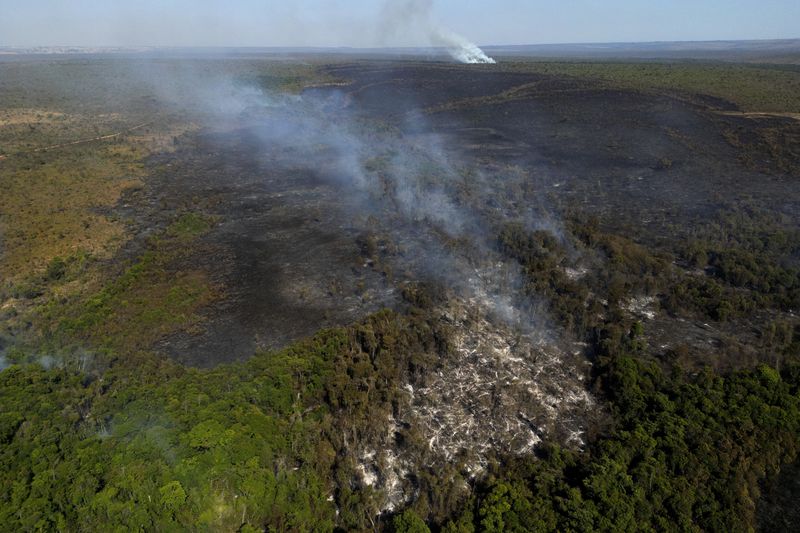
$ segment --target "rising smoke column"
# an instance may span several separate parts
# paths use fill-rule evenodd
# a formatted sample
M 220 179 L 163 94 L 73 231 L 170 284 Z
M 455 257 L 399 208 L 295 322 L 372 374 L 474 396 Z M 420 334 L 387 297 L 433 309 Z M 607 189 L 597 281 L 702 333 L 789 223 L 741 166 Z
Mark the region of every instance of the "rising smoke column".
M 462 36 L 452 32 L 444 28 L 435 28 L 435 31 L 431 35 L 432 42 L 444 47 L 453 58 L 462 63 L 473 64 L 496 64 L 495 60 L 484 53 L 479 47 Z
M 388 0 L 383 8 L 381 29 L 383 35 L 395 35 L 407 29 L 416 28 L 423 30 L 432 45 L 443 47 L 452 58 L 462 63 L 473 64 L 492 64 L 497 63 L 494 59 L 486 55 L 478 46 L 462 36 L 451 31 L 435 22 L 432 17 L 433 0 Z

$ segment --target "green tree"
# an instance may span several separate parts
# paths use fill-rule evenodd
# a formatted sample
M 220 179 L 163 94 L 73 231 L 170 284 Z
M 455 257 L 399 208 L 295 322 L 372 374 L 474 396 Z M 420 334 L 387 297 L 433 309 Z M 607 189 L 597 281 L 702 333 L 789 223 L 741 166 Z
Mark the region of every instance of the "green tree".
M 393 519 L 392 524 L 395 533 L 430 533 L 430 530 L 423 520 L 411 509 L 408 509 Z
M 173 481 L 159 488 L 159 492 L 161 495 L 161 504 L 173 512 L 177 511 L 186 501 L 187 495 L 183 487 L 179 481 Z

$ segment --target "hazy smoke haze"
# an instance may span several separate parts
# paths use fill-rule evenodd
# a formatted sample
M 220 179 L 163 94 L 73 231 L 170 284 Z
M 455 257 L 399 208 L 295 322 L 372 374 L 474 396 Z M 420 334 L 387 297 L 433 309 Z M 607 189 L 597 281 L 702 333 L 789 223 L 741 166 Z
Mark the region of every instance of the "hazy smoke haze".
M 429 28 L 417 23 L 387 34 L 385 24 L 387 10 L 400 18 L 431 21 L 481 45 L 694 40 L 798 38 L 799 1 L 791 0 L 726 2 L 722 0 L 653 3 L 636 0 L 574 0 L 569 2 L 508 0 L 378 0 L 204 0 L 199 2 L 190 0 L 151 0 L 100 2 L 96 0 L 38 0 L 31 2 L 0 0 L 0 46 L 291 46 L 335 47 L 422 46 L 435 43 Z

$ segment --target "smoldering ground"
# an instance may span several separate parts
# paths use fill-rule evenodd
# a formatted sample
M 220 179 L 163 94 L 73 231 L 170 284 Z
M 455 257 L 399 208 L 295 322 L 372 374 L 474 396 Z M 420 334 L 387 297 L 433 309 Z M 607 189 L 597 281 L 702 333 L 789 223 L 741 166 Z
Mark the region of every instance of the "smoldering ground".
M 445 287 L 447 295 L 430 313 L 451 327 L 454 352 L 440 361 L 436 373 L 406 377 L 407 402 L 395 411 L 382 430 L 350 443 L 362 462 L 364 484 L 372 483 L 395 494 L 385 504 L 396 505 L 414 490 L 407 476 L 421 455 L 396 447 L 394 427 L 416 426 L 425 436 L 428 465 L 457 456 L 478 471 L 492 450 L 525 451 L 547 435 L 578 445 L 591 403 L 581 383 L 583 357 L 521 292 L 518 267 L 499 256 L 495 244 L 499 223 L 515 220 L 528 230 L 545 230 L 567 246 L 571 239 L 548 200 L 554 194 L 572 206 L 648 222 L 657 234 L 665 216 L 693 217 L 706 215 L 720 184 L 732 182 L 758 196 L 779 183 L 754 179 L 740 164 L 726 143 L 705 139 L 719 128 L 707 109 L 663 97 L 585 87 L 571 80 L 439 64 L 365 63 L 327 67 L 327 74 L 341 81 L 290 95 L 266 91 L 259 85 L 247 84 L 239 103 L 242 113 L 217 116 L 197 142 L 158 162 L 171 165 L 162 176 L 177 196 L 215 194 L 221 201 L 211 212 L 228 221 L 208 237 L 215 245 L 231 250 L 231 261 L 218 261 L 233 295 L 220 314 L 233 318 L 209 322 L 207 333 L 194 340 L 167 339 L 163 347 L 175 354 L 207 354 L 206 364 L 218 361 L 221 346 L 207 341 L 230 331 L 230 342 L 258 333 L 262 346 L 310 331 L 322 324 L 345 323 L 381 306 L 403 306 L 399 293 L 409 282 L 430 281 Z M 580 276 L 593 260 L 569 249 L 563 266 L 568 274 Z M 676 162 L 668 170 L 657 167 L 663 157 Z M 703 139 L 704 153 L 696 153 L 692 139 Z M 607 218 L 611 225 L 625 222 L 618 216 Z M 228 94 L 238 83 L 224 82 Z M 336 290 L 321 290 L 335 280 Z M 680 138 L 663 127 L 679 129 Z M 238 351 L 244 356 L 254 343 Z
M 560 345 L 544 314 L 522 295 L 520 267 L 504 260 L 495 247 L 498 220 L 507 217 L 532 222 L 530 205 L 521 205 L 497 192 L 528 181 L 525 170 L 491 168 L 467 158 L 421 113 L 408 112 L 398 124 L 375 119 L 346 86 L 308 89 L 297 95 L 269 89 L 270 65 L 261 63 L 259 75 L 238 75 L 238 67 L 222 61 L 136 60 L 105 63 L 99 75 L 110 102 L 118 102 L 114 87 L 124 87 L 135 108 L 161 118 L 196 122 L 200 131 L 175 140 L 176 151 L 151 157 L 144 186 L 128 192 L 114 213 L 130 224 L 133 237 L 117 259 L 136 259 L 148 237 L 186 210 L 207 215 L 216 223 L 196 244 L 194 256 L 168 269 L 203 269 L 221 288 L 222 298 L 203 310 L 203 327 L 162 338 L 154 348 L 190 365 L 209 366 L 250 357 L 255 351 L 284 346 L 325 326 L 354 323 L 382 307 L 406 308 L 401 292 L 420 283 L 439 286 L 441 295 L 426 312 L 429 319 L 450 332 L 451 349 L 427 355 L 438 357 L 431 373 L 403 375 L 393 386 L 408 392 L 389 418 L 348 441 L 349 450 L 363 475 L 353 483 L 372 486 L 386 494 L 380 509 L 391 509 L 415 495 L 417 465 L 433 470 L 451 462 L 465 463 L 469 477 L 479 474 L 494 453 L 527 453 L 546 435 L 579 447 L 585 410 L 592 404 L 580 381 L 582 371 L 572 363 L 573 354 Z M 413 428 L 421 437 L 420 442 L 399 444 L 399 428 Z M 80 83 L 69 80 L 60 89 L 78 91 Z
M 213 186 L 241 185 L 243 170 L 257 171 L 246 179 L 272 197 L 265 200 L 265 211 L 272 208 L 272 201 L 290 202 L 292 187 L 299 184 L 310 195 L 318 194 L 306 207 L 322 202 L 330 214 L 329 229 L 340 228 L 345 233 L 384 239 L 383 250 L 368 252 L 368 256 L 379 252 L 395 274 L 407 273 L 389 285 L 403 281 L 432 280 L 457 291 L 473 291 L 477 282 L 494 286 L 482 288 L 489 307 L 496 299 L 504 310 L 518 295 L 519 282 L 515 264 L 504 265 L 502 276 L 479 275 L 483 270 L 500 271 L 495 267 L 501 260 L 495 251 L 498 220 L 522 220 L 530 227 L 552 224 L 553 216 L 546 209 L 495 198 L 493 180 L 504 180 L 504 187 L 527 179 L 526 173 L 510 169 L 503 175 L 461 159 L 461 155 L 434 133 L 407 135 L 402 130 L 431 130 L 423 114 L 408 114 L 400 128 L 376 122 L 358 106 L 346 92 L 335 88 L 309 89 L 298 95 L 267 90 L 255 84 L 185 66 L 178 69 L 152 64 L 138 66 L 137 77 L 153 81 L 151 91 L 166 108 L 188 114 L 205 125 L 207 133 L 200 136 L 204 152 L 214 151 L 206 164 L 217 170 L 230 165 L 229 172 L 218 172 Z M 518 324 L 528 330 L 548 331 L 546 316 L 530 316 Z M 174 166 L 168 173 L 175 175 L 188 171 Z M 377 257 L 362 257 L 374 267 Z M 183 163 L 181 153 L 170 165 Z M 237 163 L 250 165 L 249 169 L 236 168 Z
M 406 375 L 395 387 L 412 392 L 384 426 L 350 444 L 362 462 L 362 483 L 387 491 L 383 509 L 393 508 L 414 494 L 413 465 L 424 458 L 430 468 L 459 456 L 477 476 L 493 453 L 527 453 L 547 435 L 579 447 L 591 398 L 585 393 L 580 359 L 552 326 L 540 304 L 524 294 L 520 266 L 504 258 L 495 245 L 500 224 L 511 219 L 531 228 L 559 228 L 554 215 L 542 205 L 524 204 L 498 191 L 524 186 L 530 175 L 523 169 L 480 164 L 437 133 L 423 113 L 406 113 L 401 124 L 376 121 L 345 88 L 327 86 L 289 95 L 225 76 L 217 78 L 184 69 L 169 80 L 148 72 L 148 79 L 159 80 L 152 90 L 165 107 L 190 113 L 203 129 L 174 154 L 159 157 L 150 162 L 157 171 L 150 197 L 163 199 L 191 196 L 214 199 L 193 206 L 219 218 L 219 224 L 203 239 L 213 257 L 197 258 L 224 286 L 225 298 L 209 310 L 201 334 L 180 333 L 160 341 L 158 348 L 189 364 L 211 365 L 248 356 L 253 350 L 278 347 L 324 326 L 351 323 L 382 307 L 405 308 L 402 292 L 421 283 L 438 287 L 442 296 L 427 312 L 451 331 L 452 351 L 440 355 L 434 375 Z M 395 429 L 399 427 L 412 427 L 424 437 L 424 450 L 396 445 Z

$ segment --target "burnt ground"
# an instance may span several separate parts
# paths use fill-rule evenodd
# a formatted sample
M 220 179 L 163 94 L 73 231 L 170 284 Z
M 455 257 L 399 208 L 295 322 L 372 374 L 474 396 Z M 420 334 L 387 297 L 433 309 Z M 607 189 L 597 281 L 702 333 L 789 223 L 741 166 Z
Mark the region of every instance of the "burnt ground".
M 352 105 L 398 126 L 410 135 L 434 132 L 448 140 L 452 148 L 479 161 L 517 165 L 531 170 L 565 202 L 591 209 L 611 223 L 620 218 L 632 223 L 653 225 L 652 235 L 662 234 L 667 224 L 709 214 L 722 202 L 750 196 L 797 217 L 796 197 L 788 193 L 799 169 L 800 148 L 796 142 L 784 143 L 777 152 L 766 141 L 772 129 L 780 129 L 785 140 L 798 140 L 800 123 L 790 118 L 735 116 L 735 105 L 702 95 L 649 94 L 598 87 L 587 81 L 445 66 L 424 68 L 413 66 L 388 71 L 358 67 L 332 69 L 332 74 L 357 81 L 346 90 Z
M 357 67 L 333 69 L 334 75 L 357 80 L 348 90 L 350 105 L 397 126 L 409 137 L 444 139 L 448 149 L 485 167 L 515 166 L 525 170 L 538 191 L 537 200 L 556 213 L 577 212 L 597 217 L 601 226 L 610 232 L 626 236 L 652 250 L 669 249 L 724 208 L 744 201 L 784 216 L 785 223 L 796 227 L 800 218 L 796 181 L 800 175 L 800 122 L 792 118 L 739 114 L 732 103 L 703 95 L 645 93 L 601 87 L 582 80 L 499 73 L 484 68 L 473 70 L 443 66 L 424 68 L 411 66 L 386 72 Z M 658 354 L 683 343 L 702 353 L 716 353 L 705 362 L 723 367 L 728 363 L 719 356 L 734 338 L 753 352 L 739 357 L 757 362 L 758 330 L 752 326 L 776 317 L 762 316 L 720 324 L 656 314 L 654 318 L 645 317 L 651 348 Z M 449 88 L 453 98 L 445 100 Z M 500 178 L 493 185 L 503 187 Z
M 396 301 L 392 288 L 361 259 L 356 241 L 359 232 L 355 227 L 347 203 L 330 181 L 304 167 L 293 167 L 291 162 L 266 153 L 255 131 L 241 125 L 231 132 L 198 135 L 175 153 L 151 160 L 153 175 L 149 191 L 137 202 L 149 207 L 138 215 L 148 224 L 168 213 L 187 211 L 201 212 L 215 220 L 214 228 L 197 244 L 198 253 L 183 265 L 175 265 L 175 269 L 202 267 L 224 291 L 224 298 L 205 310 L 202 332 L 176 334 L 162 341 L 157 348 L 188 364 L 206 366 L 245 359 L 259 350 L 280 348 L 299 338 L 307 337 L 322 328 L 350 323 Z
M 329 122 L 355 119 L 388 130 L 406 146 L 440 144 L 449 157 L 480 169 L 486 180 L 472 207 L 481 218 L 497 198 L 510 196 L 501 173 L 510 168 L 520 169 L 538 193 L 536 202 L 549 212 L 575 210 L 596 215 L 604 227 L 653 247 L 685 234 L 727 203 L 745 200 L 768 206 L 796 222 L 798 205 L 795 182 L 798 176 L 800 123 L 790 118 L 739 115 L 733 104 L 699 95 L 656 94 L 611 89 L 582 80 L 509 72 L 492 68 L 435 64 L 370 62 L 330 67 L 329 74 L 348 81 L 348 86 L 309 88 L 304 95 L 327 102 L 318 112 Z M 371 265 L 357 242 L 375 215 L 389 232 L 398 224 L 381 204 L 371 213 L 363 201 L 347 202 L 354 192 L 342 183 L 325 150 L 293 153 L 291 145 L 264 140 L 265 122 L 249 113 L 238 123 L 220 125 L 183 141 L 177 152 L 152 159 L 149 189 L 130 201 L 147 227 L 174 210 L 200 210 L 218 220 L 193 262 L 224 287 L 224 298 L 206 311 L 203 331 L 177 334 L 162 341 L 157 347 L 185 363 L 205 366 L 248 357 L 254 350 L 279 347 L 326 326 L 351 322 L 381 307 L 401 305 L 397 285 L 402 283 Z M 702 343 L 718 344 L 717 333 L 692 322 L 687 332 L 670 320 L 659 328 L 663 337 L 689 335 Z M 780 130 L 782 142 L 776 144 L 774 132 Z
M 759 531 L 769 532 L 784 531 L 796 531 L 800 522 L 800 509 L 796 503 L 800 497 L 800 463 L 795 463 L 782 467 L 779 475 L 764 485 L 764 496 L 760 502 L 757 517 L 757 526 Z

